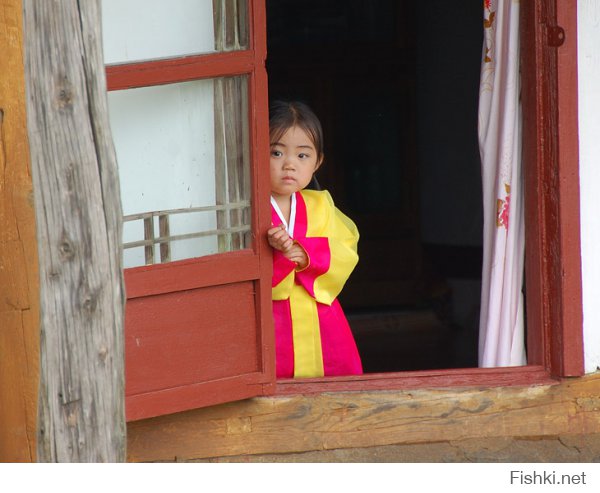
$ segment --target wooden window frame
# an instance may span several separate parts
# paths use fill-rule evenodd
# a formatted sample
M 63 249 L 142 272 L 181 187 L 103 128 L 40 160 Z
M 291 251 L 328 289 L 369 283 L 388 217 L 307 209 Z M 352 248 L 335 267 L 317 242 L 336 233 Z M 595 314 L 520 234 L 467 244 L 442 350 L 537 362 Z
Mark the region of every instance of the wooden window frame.
M 523 120 L 523 154 L 525 174 L 526 270 L 526 293 L 528 365 L 519 367 L 497 368 L 476 368 L 372 374 L 360 376 L 278 381 L 276 393 L 280 395 L 349 391 L 368 391 L 436 387 L 529 385 L 557 383 L 563 377 L 582 376 L 584 372 L 581 283 L 577 90 L 577 8 L 575 0 L 537 0 L 521 3 L 521 53 Z
M 249 106 L 247 123 L 250 131 L 250 151 L 252 210 L 251 214 L 252 246 L 248 249 L 165 263 L 125 269 L 124 275 L 128 300 L 173 292 L 232 285 L 245 282 L 254 282 L 256 323 L 258 331 L 257 350 L 260 354 L 257 372 L 224 379 L 150 392 L 139 395 L 126 395 L 126 420 L 131 421 L 244 398 L 273 393 L 275 372 L 270 283 L 272 268 L 270 248 L 263 233 L 270 220 L 268 167 L 261 166 L 269 151 L 268 126 L 260 123 L 268 122 L 268 101 L 265 65 L 266 53 L 265 10 L 263 1 L 248 0 L 249 45 L 247 49 L 176 57 L 110 65 L 106 67 L 107 89 L 111 91 L 206 79 L 243 75 L 248 77 Z
M 136 419 L 258 395 L 273 393 L 279 395 L 348 391 L 368 391 L 436 387 L 531 385 L 557 383 L 562 377 L 577 376 L 584 374 L 582 324 L 577 111 L 577 12 L 575 0 L 537 0 L 521 3 L 521 30 L 524 126 L 523 141 L 526 199 L 526 287 L 528 366 L 506 368 L 475 368 L 371 374 L 359 376 L 274 381 L 274 346 L 270 301 L 271 255 L 263 233 L 270 221 L 268 171 L 256 167 L 268 157 L 268 115 L 267 80 L 264 64 L 266 57 L 266 23 L 265 0 L 250 0 L 250 49 L 244 51 L 183 57 L 175 59 L 107 67 L 108 90 L 121 89 L 212 77 L 250 74 L 250 115 L 252 134 L 253 197 L 256 201 L 252 217 L 253 231 L 260 235 L 254 239 L 254 249 L 153 266 L 127 269 L 125 275 L 129 297 L 151 295 L 153 271 L 168 270 L 163 282 L 193 287 L 260 278 L 265 281 L 257 302 L 263 331 L 269 334 L 263 341 L 268 346 L 261 352 L 266 375 L 253 391 L 225 392 L 221 396 L 218 382 L 206 388 L 209 395 L 202 397 L 196 392 L 182 395 L 190 401 L 170 408 L 162 401 L 151 414 L 128 402 L 128 420 Z M 564 43 L 558 47 L 551 46 L 559 25 L 565 32 Z

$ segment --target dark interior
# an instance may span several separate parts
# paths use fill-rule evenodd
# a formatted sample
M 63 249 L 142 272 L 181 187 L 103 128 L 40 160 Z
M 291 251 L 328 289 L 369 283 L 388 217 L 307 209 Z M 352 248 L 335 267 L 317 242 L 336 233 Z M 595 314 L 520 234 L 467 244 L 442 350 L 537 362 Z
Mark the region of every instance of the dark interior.
M 271 99 L 300 100 L 310 105 L 322 121 L 325 137 L 325 161 L 317 175 L 321 187 L 330 190 L 337 206 L 357 223 L 361 235 L 358 266 L 339 297 L 356 338 L 366 373 L 476 366 L 482 251 L 481 179 L 477 139 L 477 109 L 482 38 L 482 9 L 480 0 L 458 2 L 394 0 L 267 0 L 267 21 L 269 94 Z

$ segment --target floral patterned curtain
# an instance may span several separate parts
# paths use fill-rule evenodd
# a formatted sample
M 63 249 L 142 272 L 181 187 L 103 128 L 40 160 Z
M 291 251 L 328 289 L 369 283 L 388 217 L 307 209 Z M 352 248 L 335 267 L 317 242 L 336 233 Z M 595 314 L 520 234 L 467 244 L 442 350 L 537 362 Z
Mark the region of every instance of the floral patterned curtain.
M 515 366 L 526 364 L 524 333 L 524 301 L 523 296 L 524 264 L 524 216 L 523 183 L 521 168 L 521 119 L 519 63 L 519 0 L 484 0 L 484 42 L 480 83 L 479 122 L 479 141 L 482 171 L 484 210 L 484 247 L 479 347 L 479 365 L 484 367 Z

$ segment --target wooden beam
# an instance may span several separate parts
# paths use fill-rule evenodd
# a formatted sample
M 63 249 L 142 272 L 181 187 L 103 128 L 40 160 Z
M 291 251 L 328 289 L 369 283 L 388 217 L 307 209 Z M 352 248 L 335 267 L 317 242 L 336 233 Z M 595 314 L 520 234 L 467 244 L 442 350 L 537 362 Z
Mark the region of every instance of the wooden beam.
M 31 175 L 26 122 L 24 69 L 22 58 L 23 51 L 22 0 L 0 0 L 0 227 L 0 445 L 0 462 L 27 462 L 35 460 L 35 442 L 39 364 L 39 290 L 35 216 L 33 207 Z
M 576 376 L 584 374 L 580 232 L 577 91 L 577 2 L 573 0 L 536 0 L 531 2 L 521 2 L 522 24 L 521 49 L 523 122 L 523 152 L 525 193 L 526 250 L 529 256 L 526 263 L 528 356 L 529 364 L 543 365 L 549 368 L 553 376 Z M 560 33 L 560 28 L 564 29 L 563 37 L 554 39 L 554 33 Z
M 562 434 L 600 433 L 600 374 L 569 380 L 553 385 L 514 387 L 446 389 L 380 392 L 356 392 L 321 394 L 316 396 L 262 397 L 128 424 L 128 461 L 161 461 L 188 460 L 239 455 L 287 453 L 400 444 L 436 442 L 485 437 L 544 437 Z
M 579 165 L 578 95 L 577 38 L 577 0 L 565 0 L 556 2 L 557 12 L 557 25 L 564 29 L 565 36 L 563 45 L 557 48 L 557 89 L 558 107 L 557 124 L 559 137 L 558 154 L 558 189 L 552 192 L 560 194 L 560 235 L 557 244 L 560 248 L 560 262 L 556 270 L 555 281 L 561 292 L 561 318 L 557 321 L 552 337 L 559 341 L 560 352 L 555 357 L 558 361 L 556 365 L 563 376 L 575 376 L 584 374 L 584 356 L 581 257 Z
M 25 64 L 27 99 L 27 117 L 38 233 L 40 282 L 40 380 L 37 459 L 43 462 L 118 462 L 125 458 L 124 361 L 124 292 L 122 278 L 122 213 L 116 159 L 109 126 L 102 48 L 100 0 L 47 2 L 24 0 Z

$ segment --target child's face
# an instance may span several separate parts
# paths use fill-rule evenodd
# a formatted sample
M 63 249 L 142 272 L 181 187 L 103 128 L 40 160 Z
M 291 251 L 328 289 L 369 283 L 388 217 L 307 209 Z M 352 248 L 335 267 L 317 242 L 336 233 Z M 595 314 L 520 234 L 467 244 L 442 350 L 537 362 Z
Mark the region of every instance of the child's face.
M 317 152 L 313 143 L 308 134 L 299 127 L 291 127 L 277 141 L 271 143 L 270 163 L 271 191 L 273 196 L 287 196 L 306 187 L 309 183 L 314 173 L 321 163 L 317 159 Z

